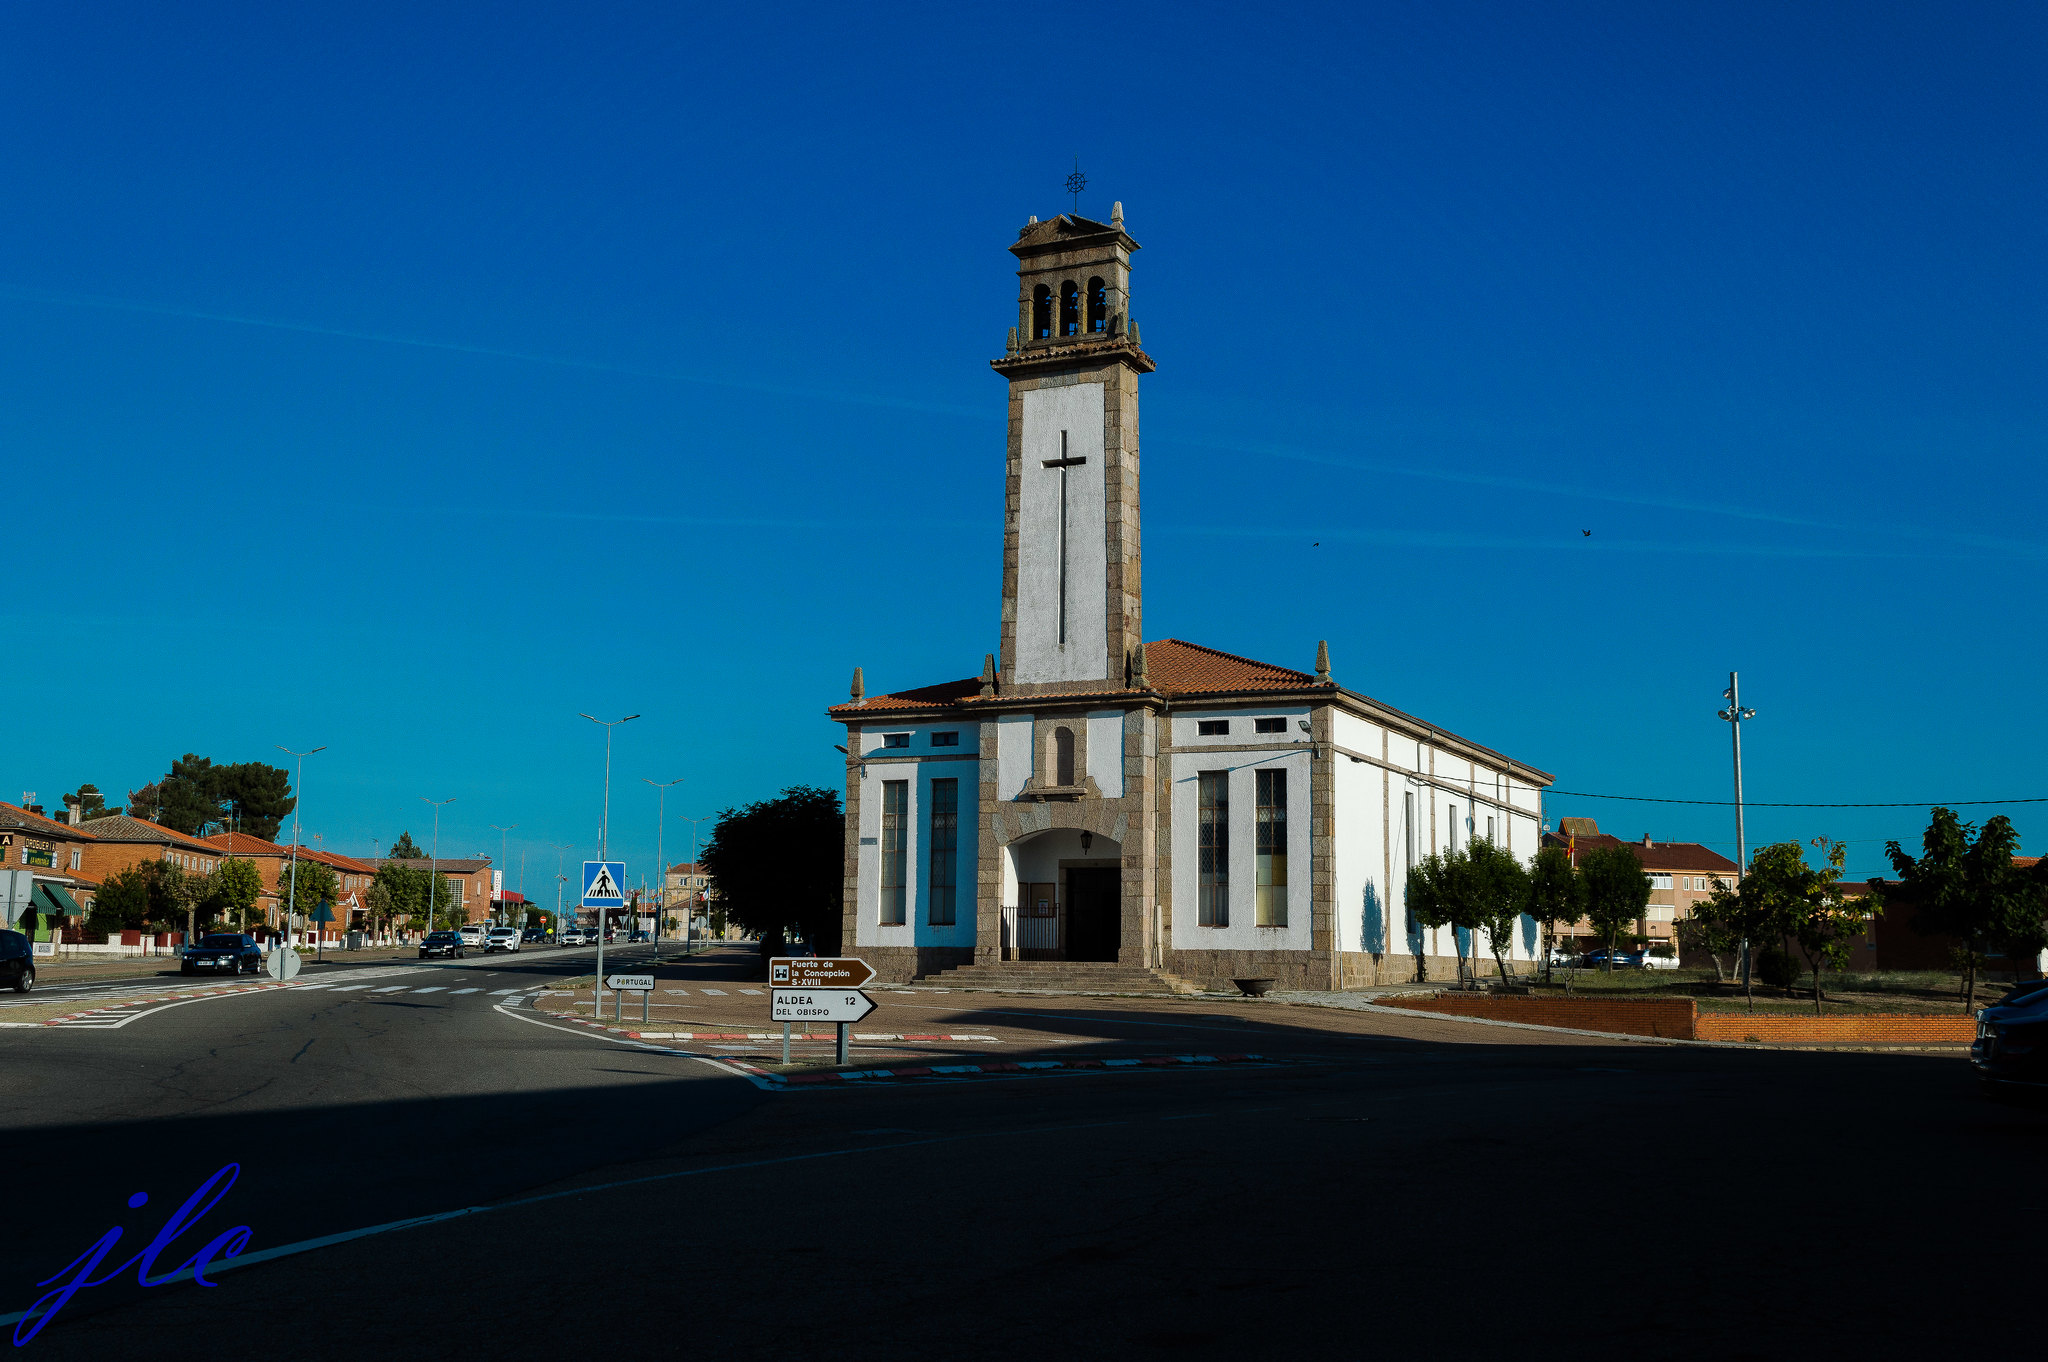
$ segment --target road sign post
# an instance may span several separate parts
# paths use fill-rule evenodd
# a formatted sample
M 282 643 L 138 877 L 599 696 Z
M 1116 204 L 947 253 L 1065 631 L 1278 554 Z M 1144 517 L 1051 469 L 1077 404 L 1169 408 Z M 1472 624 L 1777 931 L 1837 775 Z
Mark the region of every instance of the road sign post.
M 605 979 L 605 986 L 612 988 L 618 998 L 615 1019 L 623 1019 L 623 998 L 626 992 L 639 992 L 642 998 L 643 1024 L 648 1022 L 648 1001 L 656 982 L 652 974 L 641 975 L 614 974 Z
M 771 1018 L 785 1023 L 785 1064 L 787 1060 L 790 1023 L 829 1021 L 837 1025 L 837 1064 L 848 1064 L 848 1025 L 865 1017 L 877 1007 L 870 997 L 856 988 L 777 987 L 771 987 Z M 863 961 L 801 962 L 837 966 L 852 963 L 871 976 Z M 785 962 L 771 962 L 771 980 L 777 975 L 773 965 Z
M 300 971 L 302 962 L 297 952 L 288 946 L 279 946 L 271 951 L 265 965 L 266 970 L 272 977 L 281 981 L 287 981 L 295 977 Z
M 583 891 L 580 902 L 583 907 L 597 909 L 597 949 L 594 1015 L 601 1020 L 604 971 L 604 940 L 608 909 L 624 906 L 625 864 L 605 861 L 585 861 L 583 865 Z

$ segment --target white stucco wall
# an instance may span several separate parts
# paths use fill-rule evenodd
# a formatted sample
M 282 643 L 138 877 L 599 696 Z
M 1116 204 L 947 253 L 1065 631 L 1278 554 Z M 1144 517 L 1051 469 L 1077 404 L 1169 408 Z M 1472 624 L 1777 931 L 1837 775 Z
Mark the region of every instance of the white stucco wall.
M 1026 714 L 1003 714 L 997 718 L 997 798 L 1010 801 L 1020 795 L 1029 779 L 1032 771 L 1033 716 Z
M 1096 382 L 1029 390 L 1022 394 L 1022 458 L 1019 521 L 1016 640 L 1016 679 L 1029 683 L 1104 679 L 1108 676 L 1106 600 L 1107 563 L 1105 475 L 1103 451 L 1104 391 Z M 1044 467 L 1045 461 L 1062 458 L 1062 431 L 1066 432 L 1065 458 L 1085 458 L 1087 463 L 1067 469 L 1067 630 L 1065 646 L 1059 642 L 1061 469 Z
M 936 724 L 920 726 L 877 726 L 861 734 L 865 770 L 861 786 L 858 871 L 860 903 L 855 938 L 858 945 L 891 946 L 945 945 L 973 946 L 976 936 L 979 761 L 894 759 L 881 754 L 903 751 L 912 756 L 932 751 L 928 739 L 931 731 L 959 731 L 959 755 L 973 757 L 978 726 Z M 948 927 L 928 923 L 931 860 L 928 848 L 932 781 L 956 779 L 955 923 Z M 880 838 L 885 781 L 907 782 L 908 812 L 906 921 L 899 926 L 880 923 Z M 907 732 L 913 733 L 909 750 L 880 747 L 883 732 Z M 954 754 L 957 749 L 939 748 L 939 753 Z
M 1306 950 L 1310 948 L 1312 891 L 1310 755 L 1305 746 L 1293 751 L 1278 747 L 1264 751 L 1175 753 L 1171 759 L 1171 797 L 1173 801 L 1173 940 L 1177 948 L 1205 950 Z M 1289 884 L 1287 926 L 1261 928 L 1255 925 L 1255 770 L 1277 768 L 1287 771 Z M 1229 771 L 1229 926 L 1207 928 L 1199 924 L 1198 773 L 1218 770 Z M 1175 714 L 1175 741 L 1179 744 L 1181 715 Z
M 1087 721 L 1088 774 L 1094 781 L 1102 796 L 1108 798 L 1121 798 L 1123 794 L 1123 742 L 1124 712 L 1119 710 L 1090 711 Z

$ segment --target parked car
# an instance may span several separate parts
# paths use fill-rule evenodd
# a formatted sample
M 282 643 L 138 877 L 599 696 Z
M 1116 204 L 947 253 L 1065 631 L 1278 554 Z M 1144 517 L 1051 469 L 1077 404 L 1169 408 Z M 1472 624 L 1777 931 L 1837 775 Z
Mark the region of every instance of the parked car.
M 194 946 L 187 949 L 181 959 L 180 974 L 189 976 L 205 971 L 234 974 L 260 972 L 262 968 L 262 949 L 254 938 L 243 934 L 207 934 Z
M 2048 980 L 2037 980 L 2014 989 L 1997 1003 L 1977 1011 L 1977 1036 L 1970 1049 L 1971 1064 L 1988 1090 L 2001 1095 L 2037 1094 L 2048 1089 Z
M 522 938 L 519 929 L 508 926 L 497 926 L 489 929 L 485 936 L 484 949 L 488 952 L 499 951 L 516 952 L 521 948 Z
M 1618 950 L 1611 952 L 1615 969 L 1642 967 L 1643 959 L 1640 953 Z M 1601 948 L 1588 953 L 1583 960 L 1582 967 L 1590 969 L 1604 969 L 1610 953 L 1607 949 Z
M 522 934 L 522 941 L 529 944 L 545 942 L 546 938 L 545 929 L 538 927 L 526 927 Z
M 23 933 L 11 930 L 0 930 L 0 983 L 10 987 L 17 993 L 27 993 L 33 989 L 36 975 L 29 938 Z
M 465 943 L 461 934 L 451 930 L 442 930 L 429 933 L 422 941 L 419 948 L 419 958 L 424 959 L 434 956 L 462 959 L 465 954 Z
M 459 934 L 462 944 L 467 947 L 484 948 L 488 924 L 479 922 L 467 924 L 459 928 Z

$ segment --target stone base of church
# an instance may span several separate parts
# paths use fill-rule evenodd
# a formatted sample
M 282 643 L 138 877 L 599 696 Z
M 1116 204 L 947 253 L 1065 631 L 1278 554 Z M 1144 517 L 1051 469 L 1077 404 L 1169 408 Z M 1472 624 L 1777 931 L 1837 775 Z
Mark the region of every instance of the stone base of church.
M 1329 954 L 1316 951 L 1241 952 L 1213 950 L 1170 950 L 1167 971 L 1200 988 L 1232 992 L 1236 978 L 1272 978 L 1276 989 L 1313 991 L 1346 990 L 1414 982 L 1455 982 L 1459 976 L 1459 962 L 1456 956 L 1340 952 L 1334 977 Z M 1484 975 L 1495 971 L 1491 956 L 1473 964 Z M 1524 973 L 1529 962 L 1521 962 Z
M 863 946 L 845 950 L 843 954 L 865 960 L 874 971 L 876 983 L 906 983 L 916 978 L 957 966 L 974 964 L 974 947 L 897 947 Z

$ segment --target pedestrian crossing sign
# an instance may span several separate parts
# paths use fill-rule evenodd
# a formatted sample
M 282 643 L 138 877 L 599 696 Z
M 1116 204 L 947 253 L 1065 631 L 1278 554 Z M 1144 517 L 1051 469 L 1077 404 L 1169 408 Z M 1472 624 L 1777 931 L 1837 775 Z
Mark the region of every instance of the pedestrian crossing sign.
M 582 906 L 596 908 L 623 907 L 625 902 L 623 887 L 625 876 L 623 863 L 586 861 L 583 870 L 583 893 L 581 899 Z

